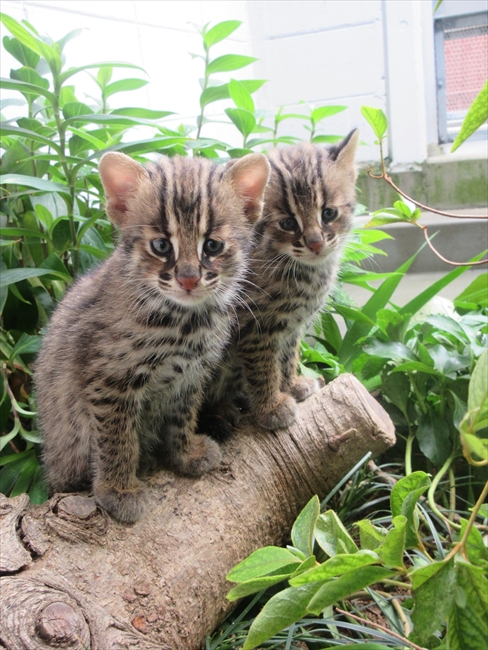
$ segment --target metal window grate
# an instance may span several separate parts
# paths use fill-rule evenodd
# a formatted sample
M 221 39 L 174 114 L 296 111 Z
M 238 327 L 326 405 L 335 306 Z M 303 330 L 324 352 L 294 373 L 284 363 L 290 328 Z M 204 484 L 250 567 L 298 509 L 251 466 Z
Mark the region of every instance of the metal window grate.
M 441 143 L 452 142 L 459 131 L 465 116 L 471 104 L 483 86 L 488 76 L 488 13 L 435 20 L 436 60 L 438 97 L 439 137 Z M 487 138 L 487 129 L 485 124 L 476 134 L 476 138 Z

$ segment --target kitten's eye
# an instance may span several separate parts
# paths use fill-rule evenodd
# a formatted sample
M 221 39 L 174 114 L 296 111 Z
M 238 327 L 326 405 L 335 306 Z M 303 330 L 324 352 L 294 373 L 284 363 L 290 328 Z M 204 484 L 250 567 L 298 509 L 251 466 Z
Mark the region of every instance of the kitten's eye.
M 295 218 L 291 217 L 288 217 L 280 221 L 279 224 L 285 231 L 295 232 L 299 230 L 299 226 L 298 223 Z
M 164 256 L 168 254 L 172 250 L 172 246 L 169 240 L 164 239 L 151 240 L 151 247 L 154 253 L 159 256 Z
M 225 244 L 221 241 L 209 239 L 205 241 L 203 246 L 203 250 L 205 254 L 211 256 L 215 256 L 222 252 Z
M 327 207 L 323 209 L 322 214 L 322 222 L 325 223 L 329 223 L 333 221 L 337 218 L 338 214 L 338 210 L 335 208 L 327 208 Z

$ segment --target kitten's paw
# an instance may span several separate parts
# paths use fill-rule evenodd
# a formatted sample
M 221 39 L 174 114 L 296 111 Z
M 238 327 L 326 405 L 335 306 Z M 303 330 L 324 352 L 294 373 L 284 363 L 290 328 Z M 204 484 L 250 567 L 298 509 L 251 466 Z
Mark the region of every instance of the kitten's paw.
M 295 378 L 289 390 L 289 392 L 294 399 L 298 402 L 302 402 L 314 393 L 321 389 L 326 384 L 322 378 L 315 379 L 311 377 L 307 377 L 302 375 Z
M 120 522 L 130 524 L 135 523 L 143 514 L 145 507 L 145 493 L 142 481 L 137 481 L 132 488 L 122 490 L 113 488 L 103 484 L 99 484 L 94 487 L 94 496 L 96 503 L 115 519 Z
M 281 394 L 279 402 L 269 410 L 261 414 L 256 418 L 257 424 L 269 430 L 273 430 L 286 428 L 296 420 L 297 412 L 297 405 L 294 399 L 289 395 L 285 393 Z
M 221 451 L 218 444 L 206 435 L 193 436 L 189 449 L 177 460 L 176 467 L 183 474 L 191 476 L 200 476 L 216 468 L 220 464 L 222 457 Z

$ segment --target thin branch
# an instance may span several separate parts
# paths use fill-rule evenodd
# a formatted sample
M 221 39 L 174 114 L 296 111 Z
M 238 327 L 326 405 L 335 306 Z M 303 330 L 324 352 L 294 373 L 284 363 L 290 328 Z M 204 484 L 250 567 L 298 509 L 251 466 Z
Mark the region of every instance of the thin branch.
M 488 215 L 461 215 L 435 209 L 425 205 L 414 199 L 405 193 L 393 182 L 391 178 L 386 172 L 383 164 L 383 170 L 381 175 L 376 175 L 371 172 L 371 168 L 368 167 L 367 174 L 372 178 L 385 180 L 392 188 L 402 196 L 423 210 L 451 218 L 462 219 L 481 219 L 488 220 Z
M 425 238 L 427 243 L 431 249 L 437 256 L 441 260 L 450 265 L 462 267 L 463 266 L 475 266 L 484 264 L 488 263 L 488 258 L 474 262 L 468 262 L 464 263 L 451 261 L 442 256 L 432 244 L 428 234 L 427 226 L 420 224 L 415 224 L 423 230 Z
M 336 607 L 336 611 L 341 614 L 352 618 L 362 623 L 385 632 L 394 637 L 400 640 L 403 644 L 415 649 L 416 650 L 425 650 L 425 649 L 415 644 L 404 637 L 403 637 L 384 626 L 362 618 L 340 609 Z

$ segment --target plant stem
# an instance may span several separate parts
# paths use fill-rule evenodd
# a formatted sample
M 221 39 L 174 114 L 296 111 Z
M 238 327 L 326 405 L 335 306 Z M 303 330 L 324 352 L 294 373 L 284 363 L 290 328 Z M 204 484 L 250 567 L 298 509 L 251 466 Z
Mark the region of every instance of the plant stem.
M 449 513 L 448 517 L 451 522 L 453 522 L 454 512 L 456 508 L 456 490 L 455 477 L 452 465 L 449 468 L 449 480 L 450 484 L 449 493 Z
M 415 436 L 411 430 L 410 424 L 408 421 L 409 434 L 406 442 L 405 457 L 405 475 L 407 476 L 412 473 L 412 451 L 413 443 Z
M 209 63 L 209 52 L 206 48 L 205 63 L 205 72 L 204 83 L 201 96 L 207 88 L 208 80 L 209 77 L 207 73 L 207 67 Z M 200 136 L 201 130 L 203 125 L 204 111 L 204 106 L 201 107 L 201 112 L 197 119 L 197 124 L 198 128 L 196 138 L 198 140 Z
M 459 552 L 467 559 L 466 552 L 466 547 L 470 532 L 475 522 L 479 510 L 484 503 L 488 495 L 488 481 L 487 481 L 474 507 L 463 535 L 462 539 L 454 546 L 445 559 L 446 562 Z
M 74 212 L 75 192 L 76 178 L 72 172 L 72 170 L 66 159 L 66 137 L 65 128 L 61 119 L 59 106 L 60 88 L 58 80 L 54 78 L 54 93 L 56 97 L 56 102 L 52 106 L 53 114 L 55 119 L 59 137 L 60 145 L 59 159 L 64 171 L 70 195 L 70 200 L 68 204 L 68 216 L 70 227 L 70 231 L 72 243 L 73 261 L 73 269 L 75 276 L 78 271 L 78 263 L 79 255 L 77 243 L 76 229 L 74 219 Z
M 460 525 L 453 522 L 440 511 L 435 501 L 435 492 L 441 480 L 451 467 L 452 462 L 456 456 L 456 452 L 452 452 L 451 454 L 434 478 L 428 492 L 428 502 L 432 511 L 450 527 L 461 529 Z
M 428 414 L 428 408 L 425 402 L 424 398 L 422 394 L 419 390 L 417 386 L 412 372 L 407 372 L 410 381 L 413 389 L 418 400 L 421 409 L 423 414 Z

